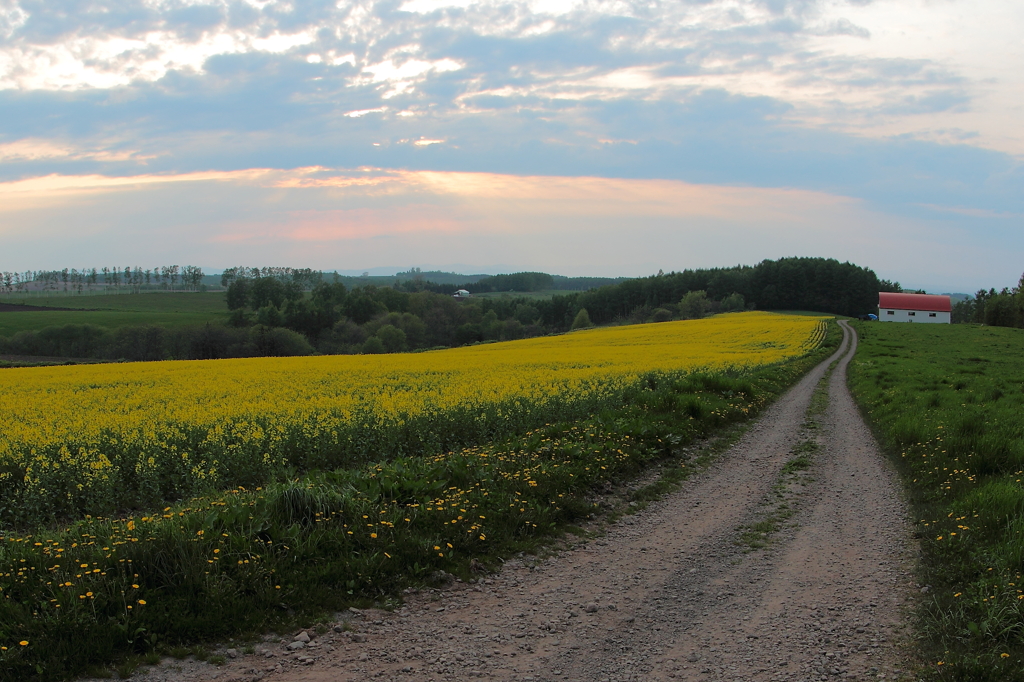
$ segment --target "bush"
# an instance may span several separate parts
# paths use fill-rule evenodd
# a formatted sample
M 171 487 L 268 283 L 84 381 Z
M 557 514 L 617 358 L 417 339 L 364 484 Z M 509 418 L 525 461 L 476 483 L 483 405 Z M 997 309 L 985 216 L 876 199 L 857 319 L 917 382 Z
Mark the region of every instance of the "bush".
M 155 325 L 133 327 L 123 327 L 114 332 L 114 339 L 107 352 L 109 358 L 135 361 L 153 361 L 165 359 L 164 339 L 165 333 L 165 328 Z
M 284 326 L 284 317 L 279 308 L 272 304 L 268 304 L 257 311 L 257 323 L 269 327 L 280 327 Z
M 700 290 L 688 292 L 682 299 L 679 305 L 680 315 L 682 319 L 700 319 L 704 317 L 710 309 L 712 302 L 708 299 L 705 291 Z
M 581 308 L 576 315 L 572 324 L 571 329 L 574 330 L 593 327 L 589 314 L 586 308 Z
M 381 327 L 375 335 L 382 343 L 387 353 L 391 353 L 400 352 L 406 350 L 406 345 L 407 341 L 405 332 L 392 325 L 388 324 Z
M 672 312 L 664 308 L 657 308 L 654 312 L 652 317 L 652 321 L 656 323 L 671 321 L 673 317 Z
M 742 294 L 738 293 L 733 293 L 723 299 L 720 303 L 720 312 L 728 312 L 743 311 L 745 308 L 745 300 Z
M 366 340 L 362 347 L 362 354 L 382 354 L 386 352 L 386 348 L 380 338 L 374 336 Z
M 257 324 L 250 332 L 250 342 L 256 355 L 263 356 L 304 356 L 313 354 L 314 350 L 305 337 L 294 331 L 282 328 L 272 328 Z

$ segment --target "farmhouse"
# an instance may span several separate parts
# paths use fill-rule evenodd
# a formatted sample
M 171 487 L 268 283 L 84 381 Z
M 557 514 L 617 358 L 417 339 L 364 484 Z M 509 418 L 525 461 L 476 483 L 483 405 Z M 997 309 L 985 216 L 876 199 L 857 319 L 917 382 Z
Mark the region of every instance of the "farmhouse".
M 470 292 L 464 289 L 459 289 L 454 293 L 453 297 L 457 300 L 462 300 L 470 298 L 471 295 Z
M 878 317 L 880 321 L 901 322 L 951 323 L 951 304 L 950 297 L 946 295 L 935 295 L 879 292 L 879 310 Z

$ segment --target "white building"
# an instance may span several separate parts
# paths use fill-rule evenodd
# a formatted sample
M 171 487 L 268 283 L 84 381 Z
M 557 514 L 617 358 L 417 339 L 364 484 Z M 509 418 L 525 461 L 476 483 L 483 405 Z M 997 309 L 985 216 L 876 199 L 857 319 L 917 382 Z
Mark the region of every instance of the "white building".
M 878 319 L 883 322 L 900 322 L 951 323 L 951 301 L 949 296 L 920 294 L 880 292 Z
M 459 289 L 454 293 L 453 297 L 457 300 L 469 299 L 471 295 L 470 292 L 464 289 Z

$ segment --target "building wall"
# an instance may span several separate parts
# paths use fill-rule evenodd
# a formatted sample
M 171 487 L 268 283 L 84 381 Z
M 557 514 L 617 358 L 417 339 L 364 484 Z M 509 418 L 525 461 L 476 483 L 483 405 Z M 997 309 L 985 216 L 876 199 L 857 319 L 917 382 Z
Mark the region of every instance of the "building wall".
M 951 321 L 951 313 L 947 312 L 937 312 L 906 310 L 880 308 L 878 313 L 879 321 L 886 322 L 906 322 L 929 323 L 944 323 L 949 324 Z

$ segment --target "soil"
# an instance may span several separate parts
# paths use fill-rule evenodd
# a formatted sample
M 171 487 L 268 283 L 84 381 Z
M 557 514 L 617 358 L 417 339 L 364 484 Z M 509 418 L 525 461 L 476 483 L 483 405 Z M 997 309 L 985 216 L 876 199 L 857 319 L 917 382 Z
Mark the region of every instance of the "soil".
M 293 636 L 267 638 L 248 655 L 231 649 L 224 665 L 169 660 L 138 673 L 135 680 L 200 682 L 269 679 L 278 682 L 339 682 L 353 680 L 506 680 L 622 682 L 631 680 L 772 681 L 899 679 L 905 676 L 909 610 L 917 589 L 912 576 L 915 553 L 906 508 L 895 472 L 881 454 L 846 388 L 846 367 L 856 347 L 855 333 L 845 325 L 843 346 L 766 411 L 734 446 L 673 493 L 549 557 L 519 557 L 475 584 L 453 582 L 449 588 L 411 592 L 395 611 L 369 610 L 339 614 L 338 625 L 295 652 L 288 649 Z M 817 417 L 817 429 L 804 423 L 815 387 L 835 359 L 841 359 L 828 380 L 827 406 Z M 781 510 L 792 514 L 755 549 L 745 531 Z M 819 443 L 809 469 L 795 473 L 784 466 L 807 439 Z

